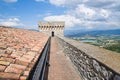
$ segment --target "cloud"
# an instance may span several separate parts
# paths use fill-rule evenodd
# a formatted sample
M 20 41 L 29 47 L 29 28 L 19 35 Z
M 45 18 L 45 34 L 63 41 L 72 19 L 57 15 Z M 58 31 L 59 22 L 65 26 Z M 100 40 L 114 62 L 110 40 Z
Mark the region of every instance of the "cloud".
M 60 6 L 65 4 L 66 0 L 50 0 L 50 3 L 56 5 L 56 6 Z
M 17 2 L 19 0 L 3 0 L 4 2 L 11 3 Z
M 100 11 L 100 15 L 104 17 L 104 18 L 108 18 L 111 12 L 106 11 L 108 10 L 102 9 Z
M 24 24 L 20 22 L 21 21 L 17 18 L 11 18 L 7 19 L 0 19 L 0 26 L 9 26 L 13 27 L 24 26 Z
M 54 15 L 52 16 L 48 16 L 43 19 L 46 21 L 65 21 L 66 25 L 65 23 L 65 26 L 67 30 L 73 29 L 71 30 L 95 30 L 110 29 L 116 29 L 120 28 L 120 25 L 119 27 L 120 23 L 119 22 L 113 21 L 105 22 L 104 20 L 103 22 L 98 20 L 99 21 L 86 20 L 82 20 L 79 18 L 74 17 L 76 16 L 66 15 Z
M 99 7 L 104 8 L 109 6 L 110 8 L 111 6 L 111 5 L 115 4 L 116 7 L 116 4 L 120 4 L 120 1 L 116 0 L 49 0 L 50 3 L 54 5 L 59 6 L 71 7 L 72 5 L 72 7 L 75 6 L 79 5 L 80 4 L 84 4 L 91 7 Z
M 49 0 L 49 2 L 53 5 L 60 7 L 65 7 L 66 9 L 65 13 L 64 13 L 61 15 L 53 15 L 49 16 L 49 15 L 44 18 L 44 20 L 51 20 L 49 21 L 56 20 L 64 20 L 66 23 L 66 27 L 70 29 L 70 28 L 75 29 L 75 28 L 82 29 L 115 29 L 120 28 L 120 14 L 119 16 L 120 12 L 120 1 L 118 0 Z
M 88 0 L 49 0 L 51 4 L 58 6 L 62 6 L 66 7 L 77 6 L 75 5 L 80 4 L 90 1 Z
M 77 24 L 81 23 L 81 20 L 74 17 L 75 16 L 67 15 L 57 15 L 55 16 L 49 16 L 44 18 L 45 21 L 65 21 L 66 24 L 64 24 L 68 27 L 67 28 L 75 26 L 75 24 Z
M 92 18 L 95 14 L 95 10 L 91 9 L 92 8 L 87 8 L 86 6 L 82 4 L 83 5 L 78 5 L 75 10 L 76 15 L 82 17 L 80 16 L 84 17 L 83 16 L 86 18 Z
M 44 0 L 34 0 L 37 2 L 42 2 L 46 0 Z

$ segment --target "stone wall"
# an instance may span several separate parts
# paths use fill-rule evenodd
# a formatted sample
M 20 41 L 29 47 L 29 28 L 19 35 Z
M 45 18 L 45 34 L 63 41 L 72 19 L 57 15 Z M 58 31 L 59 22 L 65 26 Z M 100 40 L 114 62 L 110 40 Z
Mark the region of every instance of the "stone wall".
M 120 74 L 119 74 L 110 68 L 106 66 L 106 65 L 94 58 L 93 58 L 82 51 L 78 49 L 72 45 L 66 42 L 62 39 L 61 38 L 57 38 L 59 43 L 63 46 L 64 51 L 69 57 L 72 62 L 76 67 L 77 69 L 80 73 L 83 78 L 83 80 L 120 80 Z

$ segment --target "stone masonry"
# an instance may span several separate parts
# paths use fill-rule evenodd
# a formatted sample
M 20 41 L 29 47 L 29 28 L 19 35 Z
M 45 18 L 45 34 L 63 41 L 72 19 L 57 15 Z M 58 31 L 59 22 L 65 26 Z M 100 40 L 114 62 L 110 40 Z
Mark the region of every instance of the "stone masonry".
M 63 40 L 65 39 L 58 38 L 59 43 L 64 47 L 64 51 L 69 57 L 73 63 L 76 67 L 77 69 L 80 73 L 83 78 L 83 80 L 120 80 L 120 74 L 116 72 L 101 62 L 94 58 L 88 55 L 84 52 L 77 48 L 65 41 Z

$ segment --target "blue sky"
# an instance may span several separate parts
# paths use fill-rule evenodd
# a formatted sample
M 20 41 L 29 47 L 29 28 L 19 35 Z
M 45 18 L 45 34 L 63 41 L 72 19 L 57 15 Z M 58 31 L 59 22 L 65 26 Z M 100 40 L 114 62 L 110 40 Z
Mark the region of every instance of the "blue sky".
M 15 27 L 29 29 L 37 29 L 37 25 L 39 21 L 65 21 L 66 25 L 66 29 L 71 30 L 71 29 L 78 30 L 90 30 L 115 29 L 120 29 L 120 0 L 0 0 L 0 25 Z

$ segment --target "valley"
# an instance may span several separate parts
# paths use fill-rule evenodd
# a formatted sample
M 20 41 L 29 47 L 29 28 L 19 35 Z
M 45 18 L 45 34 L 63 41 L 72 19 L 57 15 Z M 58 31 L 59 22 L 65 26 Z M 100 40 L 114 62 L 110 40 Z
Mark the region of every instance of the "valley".
M 71 37 L 71 38 L 76 40 L 82 42 L 97 46 L 110 50 L 120 53 L 120 35 L 99 35 L 95 36 L 85 35 L 86 36 L 78 37 Z

